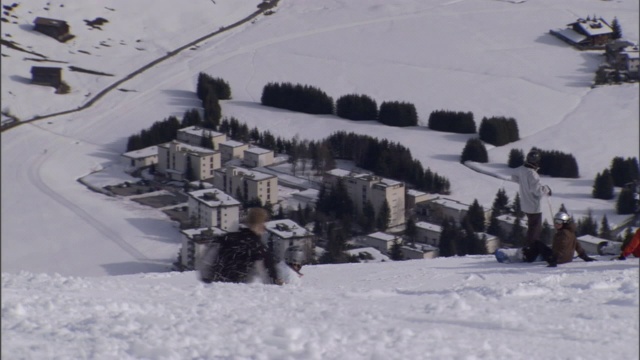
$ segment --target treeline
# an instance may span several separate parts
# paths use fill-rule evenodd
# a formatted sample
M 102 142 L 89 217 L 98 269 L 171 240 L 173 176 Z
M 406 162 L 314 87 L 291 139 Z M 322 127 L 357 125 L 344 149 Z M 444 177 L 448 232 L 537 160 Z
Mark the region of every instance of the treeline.
M 433 130 L 447 132 L 467 134 L 474 133 L 476 132 L 476 125 L 474 121 L 474 117 L 472 112 L 458 112 L 446 110 L 439 110 L 431 112 L 428 122 L 428 127 Z
M 413 185 L 416 189 L 433 193 L 448 194 L 450 190 L 450 184 L 449 180 L 433 172 L 429 168 L 424 169 L 420 162 L 412 157 L 410 150 L 398 143 L 390 142 L 386 139 L 380 140 L 369 136 L 341 131 L 333 134 L 324 140 L 335 157 L 354 161 L 357 166 L 375 173 L 380 176 L 396 179 Z
M 268 83 L 263 89 L 261 100 L 262 105 L 274 107 L 311 114 L 333 114 L 334 110 L 333 99 L 320 89 L 311 86 L 298 84 L 294 85 L 290 83 Z
M 479 130 L 479 138 L 485 142 L 497 146 L 501 146 L 519 140 L 519 131 L 517 123 L 514 118 L 498 117 L 492 117 L 488 118 L 484 117 L 481 122 Z
M 640 169 L 637 158 L 631 158 L 615 157 L 611 162 L 610 167 L 597 174 L 594 181 L 592 196 L 597 199 L 610 200 L 615 197 L 615 187 L 621 187 L 620 193 L 617 200 L 616 207 L 618 214 L 631 214 L 638 210 L 639 203 L 636 198 L 638 190 L 637 186 L 640 179 Z
M 538 173 L 542 175 L 547 175 L 552 177 L 575 178 L 579 178 L 579 170 L 577 162 L 573 155 L 554 150 L 541 150 L 534 147 L 530 150 L 538 150 L 541 155 L 540 167 Z M 522 149 L 511 149 L 508 161 L 508 166 L 511 168 L 515 168 L 524 164 L 525 155 Z

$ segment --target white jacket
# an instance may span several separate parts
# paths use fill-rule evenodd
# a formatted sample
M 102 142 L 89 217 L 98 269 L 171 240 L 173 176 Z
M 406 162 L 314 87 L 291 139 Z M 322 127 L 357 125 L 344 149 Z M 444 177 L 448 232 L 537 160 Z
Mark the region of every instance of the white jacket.
M 523 212 L 531 214 L 536 213 L 542 213 L 541 208 L 540 201 L 543 195 L 548 195 L 549 191 L 548 187 L 540 183 L 540 178 L 535 169 L 524 166 L 520 166 L 512 176 L 512 180 L 519 183 L 520 204 Z

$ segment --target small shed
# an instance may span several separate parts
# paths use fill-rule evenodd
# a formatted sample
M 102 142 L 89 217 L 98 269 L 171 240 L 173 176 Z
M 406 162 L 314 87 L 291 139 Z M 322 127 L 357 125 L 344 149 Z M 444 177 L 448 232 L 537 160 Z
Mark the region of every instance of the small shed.
M 56 39 L 59 41 L 64 42 L 74 37 L 70 33 L 70 28 L 66 21 L 48 18 L 41 17 L 37 17 L 34 21 L 34 30 Z
M 31 83 L 41 85 L 52 86 L 58 89 L 62 83 L 62 68 L 58 67 L 47 67 L 33 66 L 31 69 L 32 78 Z

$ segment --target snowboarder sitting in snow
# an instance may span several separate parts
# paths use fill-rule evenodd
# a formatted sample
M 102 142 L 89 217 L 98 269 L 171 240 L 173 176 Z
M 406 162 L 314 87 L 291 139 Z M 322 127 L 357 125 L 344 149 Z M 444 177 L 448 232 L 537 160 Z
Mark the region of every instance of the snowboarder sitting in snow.
M 575 234 L 576 226 L 569 215 L 563 212 L 558 212 L 554 217 L 554 225 L 556 232 L 553 239 L 552 248 L 550 248 L 541 242 L 537 241 L 529 247 L 528 251 L 522 251 L 526 262 L 534 262 L 536 258 L 539 254 L 543 259 L 549 263 L 548 267 L 555 267 L 559 264 L 567 263 L 573 261 L 574 252 L 577 252 L 579 257 L 587 262 L 595 261 L 596 259 L 589 257 L 579 243 Z
M 211 245 L 204 253 L 201 261 L 200 276 L 201 280 L 206 283 L 217 282 L 249 283 L 258 281 L 268 284 L 277 284 L 282 286 L 283 282 L 279 276 L 273 256 L 262 242 L 261 238 L 265 231 L 265 223 L 268 219 L 268 213 L 263 208 L 250 208 L 246 220 L 246 227 L 235 233 L 229 233 Z
M 614 258 L 614 260 L 624 260 L 632 254 L 636 257 L 640 257 L 640 228 L 638 228 L 630 242 L 624 245 L 621 254 L 617 257 Z
M 539 242 L 542 229 L 542 214 L 540 202 L 543 195 L 551 196 L 552 192 L 549 186 L 540 184 L 540 178 L 537 172 L 540 166 L 541 156 L 540 152 L 534 148 L 526 156 L 524 164 L 518 168 L 511 178 L 519 184 L 519 191 L 522 211 L 527 215 L 527 232 L 525 246 L 522 251 L 525 252 L 532 246 L 537 247 Z

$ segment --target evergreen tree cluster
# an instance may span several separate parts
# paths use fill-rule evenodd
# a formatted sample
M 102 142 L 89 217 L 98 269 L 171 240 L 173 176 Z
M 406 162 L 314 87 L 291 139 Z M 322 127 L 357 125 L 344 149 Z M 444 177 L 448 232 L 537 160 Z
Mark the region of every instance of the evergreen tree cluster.
M 214 78 L 206 73 L 200 72 L 198 76 L 197 83 L 197 95 L 200 100 L 204 101 L 208 96 L 213 95 L 220 100 L 228 100 L 232 97 L 230 85 L 224 79 L 218 78 Z
M 579 178 L 579 171 L 576 159 L 572 154 L 568 154 L 555 150 L 550 151 L 540 150 L 541 154 L 541 157 L 539 173 L 544 175 L 548 175 L 552 177 L 575 178 Z
M 517 123 L 514 118 L 498 117 L 493 117 L 489 118 L 483 117 L 479 130 L 479 138 L 485 142 L 497 146 L 501 146 L 511 142 L 518 141 L 519 139 L 519 131 Z
M 613 181 L 614 186 L 621 187 L 625 186 L 627 184 L 640 179 L 640 168 L 638 163 L 638 159 L 634 157 L 625 159 L 622 157 L 616 157 L 611 161 L 610 171 Z
M 612 38 L 612 39 L 617 40 L 615 39 L 620 39 L 623 37 L 622 30 L 621 26 L 617 18 L 618 17 L 614 17 L 613 21 L 612 19 L 611 27 L 613 31 Z
M 380 106 L 378 121 L 383 124 L 391 126 L 401 127 L 416 126 L 418 122 L 418 118 L 417 111 L 414 104 L 403 102 L 393 101 L 395 102 L 383 102 Z
M 333 99 L 320 89 L 311 86 L 298 84 L 294 85 L 290 83 L 268 83 L 263 89 L 261 100 L 262 105 L 280 108 L 311 114 L 333 114 L 334 108 Z
M 463 163 L 466 161 L 472 161 L 482 163 L 488 163 L 488 154 L 485 146 L 481 139 L 477 138 L 472 138 L 467 141 L 462 153 L 460 162 Z
M 637 201 L 634 197 L 634 191 L 627 187 L 621 189 L 621 190 L 616 203 L 616 209 L 618 214 L 632 214 L 640 209 L 636 208 L 638 207 Z
M 439 110 L 431 112 L 428 122 L 428 127 L 433 130 L 447 132 L 468 134 L 471 133 L 476 133 L 476 126 L 472 112 L 457 112 L 446 110 Z
M 138 134 L 131 135 L 128 139 L 127 146 L 127 152 L 138 150 L 143 148 L 160 144 L 174 140 L 177 136 L 177 131 L 182 127 L 180 122 L 176 117 L 172 116 L 162 121 L 157 121 L 148 129 L 144 129 Z
M 548 175 L 552 177 L 579 178 L 579 171 L 576 159 L 572 154 L 568 154 L 555 150 L 551 150 L 551 151 L 538 149 L 534 147 L 533 149 L 539 150 L 541 155 L 540 168 L 538 173 L 544 175 Z M 523 165 L 525 157 L 524 152 L 520 149 L 512 149 L 509 154 L 508 165 L 511 168 L 516 168 Z
M 614 197 L 614 191 L 613 178 L 607 168 L 601 173 L 597 173 L 594 183 L 592 192 L 592 196 L 598 199 L 609 200 Z
M 523 150 L 514 148 L 510 150 L 508 161 L 508 166 L 511 168 L 516 168 L 523 165 L 524 163 L 525 156 L 523 152 Z
M 420 162 L 412 157 L 410 150 L 398 143 L 392 143 L 385 139 L 381 140 L 369 136 L 341 131 L 331 135 L 325 140 L 328 147 L 335 158 L 340 158 L 354 161 L 357 166 L 373 172 L 379 176 L 393 178 L 414 185 L 416 189 L 432 193 L 448 194 L 450 190 L 450 184 L 449 180 L 433 172 L 429 168 L 425 170 Z
M 336 102 L 336 115 L 339 117 L 351 120 L 374 120 L 378 118 L 378 109 L 376 101 L 367 95 L 350 94 L 340 97 Z

